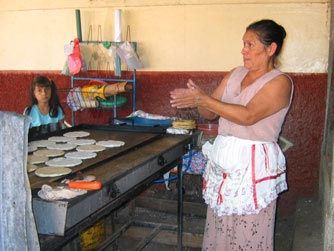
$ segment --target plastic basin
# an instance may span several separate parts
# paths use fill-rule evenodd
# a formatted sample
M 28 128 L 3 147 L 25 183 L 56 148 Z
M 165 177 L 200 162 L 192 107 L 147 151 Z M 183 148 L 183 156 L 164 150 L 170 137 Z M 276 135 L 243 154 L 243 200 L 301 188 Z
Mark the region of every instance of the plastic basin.
M 208 123 L 204 124 L 198 124 L 197 127 L 198 130 L 202 130 L 203 131 L 203 135 L 206 136 L 216 136 L 218 133 L 218 124 L 211 123 Z

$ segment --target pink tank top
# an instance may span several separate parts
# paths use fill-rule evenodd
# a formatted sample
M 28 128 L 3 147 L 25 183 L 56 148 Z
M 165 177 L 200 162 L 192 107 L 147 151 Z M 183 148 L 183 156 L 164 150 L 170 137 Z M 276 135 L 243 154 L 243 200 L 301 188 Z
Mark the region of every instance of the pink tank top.
M 250 126 L 242 126 L 220 117 L 219 124 L 218 134 L 226 136 L 234 136 L 239 138 L 257 141 L 277 142 L 282 125 L 291 103 L 293 93 L 292 89 L 289 106 L 266 118 L 265 118 Z M 246 105 L 266 83 L 279 75 L 284 74 L 280 70 L 274 69 L 264 75 L 258 79 L 251 85 L 240 92 L 241 82 L 249 71 L 244 67 L 237 67 L 230 77 L 225 88 L 222 98 L 223 102 L 235 104 Z M 290 79 L 292 83 L 291 77 Z

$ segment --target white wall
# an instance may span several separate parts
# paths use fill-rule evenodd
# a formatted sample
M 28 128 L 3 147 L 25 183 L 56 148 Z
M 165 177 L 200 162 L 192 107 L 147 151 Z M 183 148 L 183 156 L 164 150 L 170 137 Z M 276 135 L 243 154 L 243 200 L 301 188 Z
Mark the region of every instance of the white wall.
M 14 0 L 1 3 L 0 8 L 1 41 L 0 52 L 0 70 L 62 70 L 66 58 L 63 53 L 63 46 L 76 37 L 75 9 L 81 9 L 82 30 L 83 40 L 87 39 L 90 24 L 93 32 L 92 40 L 98 39 L 98 28 L 100 24 L 102 35 L 102 40 L 113 40 L 114 21 L 113 14 L 116 8 L 122 9 L 124 34 L 128 24 L 131 28 L 131 39 L 138 42 L 138 53 L 145 66 L 142 70 L 157 71 L 226 71 L 242 63 L 241 53 L 243 32 L 248 24 L 263 18 L 273 19 L 285 27 L 288 35 L 286 39 L 281 61 L 281 69 L 288 72 L 319 73 L 327 72 L 329 29 L 330 18 L 329 14 L 330 0 L 306 1 L 270 0 L 266 1 L 244 0 L 231 1 L 225 0 L 131 0 L 116 1 L 98 0 L 83 0 L 79 1 L 71 0 L 34 0 L 26 1 Z M 99 49 L 91 45 L 95 50 L 106 54 L 99 58 L 104 59 L 108 57 L 104 48 Z M 107 69 L 106 65 L 101 64 L 99 69 Z M 85 54 L 87 61 L 91 61 L 89 55 Z

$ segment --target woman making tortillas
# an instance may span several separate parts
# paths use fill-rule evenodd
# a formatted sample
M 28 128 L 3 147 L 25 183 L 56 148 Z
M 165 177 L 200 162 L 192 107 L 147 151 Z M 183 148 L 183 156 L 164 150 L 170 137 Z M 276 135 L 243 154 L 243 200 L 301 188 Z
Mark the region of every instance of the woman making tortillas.
M 231 251 L 236 250 L 273 250 L 273 245 L 276 203 L 278 194 L 287 189 L 285 158 L 277 142 L 282 125 L 291 103 L 293 92 L 293 82 L 288 76 L 275 67 L 276 59 L 281 50 L 286 33 L 282 26 L 271 20 L 262 20 L 248 25 L 243 36 L 243 47 L 241 52 L 243 56 L 243 66 L 233 69 L 221 82 L 211 96 L 205 93 L 190 79 L 187 84 L 187 88 L 173 90 L 170 94 L 172 107 L 181 108 L 197 107 L 198 111 L 203 118 L 211 120 L 219 116 L 219 128 L 218 135 L 212 145 L 208 143 L 202 149 L 208 160 L 204 175 L 203 190 L 203 195 L 208 207 L 203 244 L 203 250 Z

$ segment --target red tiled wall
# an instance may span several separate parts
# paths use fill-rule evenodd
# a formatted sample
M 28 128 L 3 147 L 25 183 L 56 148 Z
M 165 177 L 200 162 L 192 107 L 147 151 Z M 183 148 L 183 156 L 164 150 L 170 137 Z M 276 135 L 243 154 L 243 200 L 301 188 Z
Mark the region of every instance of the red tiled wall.
M 287 161 L 289 191 L 281 194 L 278 207 L 282 212 L 291 213 L 294 209 L 296 199 L 301 196 L 313 195 L 317 193 L 318 187 L 320 154 L 325 114 L 326 90 L 327 74 L 299 74 L 291 73 L 295 86 L 294 100 L 282 131 L 283 136 L 293 142 L 294 146 L 285 153 Z M 215 88 L 226 73 L 222 72 L 137 72 L 137 110 L 141 109 L 146 112 L 185 118 L 195 118 L 200 122 L 206 122 L 199 118 L 195 110 L 191 109 L 178 111 L 169 106 L 169 91 L 177 87 L 184 87 L 188 77 L 192 79 L 205 90 L 210 92 Z M 1 95 L 0 102 L 0 110 L 11 111 L 21 113 L 29 103 L 28 88 L 33 77 L 38 74 L 45 75 L 54 80 L 58 88 L 61 99 L 66 98 L 66 92 L 70 86 L 70 78 L 53 71 L 37 71 L 33 72 L 17 71 L 1 71 L 0 76 Z M 75 112 L 77 124 L 84 123 L 107 123 L 109 118 L 113 116 L 113 110 L 87 110 Z M 127 116 L 131 111 L 131 101 L 120 109 L 119 116 Z M 71 112 L 65 104 L 66 120 L 71 121 Z M 98 77 L 112 77 L 105 73 L 99 73 Z M 131 77 L 131 73 L 124 73 L 127 77 Z M 82 85 L 87 82 L 75 82 Z

